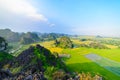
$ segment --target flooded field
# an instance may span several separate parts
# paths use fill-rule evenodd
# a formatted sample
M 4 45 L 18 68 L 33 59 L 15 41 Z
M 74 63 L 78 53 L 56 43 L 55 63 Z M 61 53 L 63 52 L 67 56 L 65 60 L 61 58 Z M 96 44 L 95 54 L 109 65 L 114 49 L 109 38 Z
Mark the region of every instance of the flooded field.
M 120 76 L 120 62 L 117 62 L 104 57 L 100 56 L 96 54 L 88 54 L 84 56 L 96 63 L 100 66 L 105 68 L 106 69 L 119 76 Z

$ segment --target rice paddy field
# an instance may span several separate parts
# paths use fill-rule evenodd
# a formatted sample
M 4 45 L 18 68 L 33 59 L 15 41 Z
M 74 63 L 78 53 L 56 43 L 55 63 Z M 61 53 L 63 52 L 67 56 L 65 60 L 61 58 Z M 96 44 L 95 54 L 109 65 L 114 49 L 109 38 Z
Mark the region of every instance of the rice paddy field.
M 119 80 L 120 78 L 119 74 L 118 72 L 120 71 L 117 72 L 118 74 L 115 74 L 115 72 L 111 71 L 107 68 L 105 66 L 103 67 L 102 65 L 110 66 L 108 64 L 110 63 L 112 67 L 117 66 L 119 67 L 120 64 L 116 65 L 113 63 L 113 64 L 111 63 L 112 61 L 117 63 L 118 62 L 119 64 L 118 58 L 119 60 L 119 58 L 118 55 L 114 54 L 114 59 L 113 57 L 109 58 L 111 53 L 106 53 L 106 55 L 101 54 L 103 53 L 100 54 L 99 50 L 102 52 L 106 52 L 107 50 L 104 50 L 90 48 L 89 49 L 87 48 L 75 48 L 77 49 L 68 50 L 64 50 L 63 53 L 67 53 L 71 55 L 71 56 L 70 58 L 66 60 L 66 64 L 69 69 L 69 70 L 77 72 L 87 72 L 85 73 L 90 72 L 92 74 L 96 74 L 96 73 L 103 76 L 105 79 L 103 80 Z M 97 58 L 95 55 L 94 58 L 95 58 L 94 61 L 91 59 L 86 57 L 86 55 L 92 54 L 90 53 L 95 53 L 95 54 L 105 58 L 105 59 L 101 61 L 98 61 L 97 62 Z M 108 50 L 109 51 L 115 52 L 114 51 L 116 50 Z M 116 69 L 113 70 L 116 70 L 117 69 L 118 71 L 117 67 Z M 105 60 L 107 59 L 107 61 L 104 61 Z M 103 64 L 102 61 L 104 62 Z M 117 57 L 118 59 L 116 59 Z M 97 63 L 99 62 L 99 64 Z M 107 62 L 107 65 L 106 63 Z
M 104 57 L 99 56 L 95 54 L 89 54 L 85 55 L 86 57 L 96 63 L 102 67 L 103 67 L 108 70 L 117 75 L 120 76 L 120 62 L 114 61 Z
M 116 47 L 115 48 L 113 44 L 111 48 L 112 49 L 97 49 L 91 48 L 81 47 L 70 49 L 62 49 L 54 47 L 52 47 L 50 46 L 51 44 L 53 42 L 47 42 L 47 45 L 46 47 L 46 43 L 42 43 L 43 46 L 51 50 L 52 51 L 57 52 L 61 54 L 70 54 L 70 58 L 65 59 L 65 62 L 68 68 L 71 72 L 76 72 L 80 73 L 83 72 L 88 73 L 88 72 L 92 74 L 93 75 L 97 74 L 103 76 L 104 79 L 102 80 L 120 80 L 120 49 Z M 92 59 L 85 56 L 90 55 L 91 55 L 91 53 L 94 53 L 95 56 L 93 56 L 94 58 Z M 73 40 L 73 42 L 78 44 L 80 43 L 82 43 L 77 40 Z M 90 42 L 88 40 L 86 44 Z M 98 59 L 100 58 L 100 60 L 96 60 Z M 49 44 L 50 44 L 49 46 L 48 45 Z
M 71 57 L 64 60 L 64 61 L 69 71 L 74 72 L 83 73 L 81 72 L 88 73 L 88 72 L 91 73 L 93 75 L 97 74 L 102 76 L 103 78 L 103 80 L 120 80 L 120 50 L 116 45 L 106 44 L 103 45 L 107 45 L 111 48 L 109 49 L 98 49 L 83 47 L 78 47 L 71 49 L 64 49 L 56 47 L 55 48 L 52 44 L 55 42 L 51 41 L 45 41 L 47 42 L 43 42 L 32 44 L 31 45 L 39 44 L 50 50 L 52 52 L 56 52 L 60 54 L 69 54 L 70 56 Z M 72 39 L 74 40 L 72 40 L 74 44 L 81 44 L 85 43 L 87 44 L 91 42 L 92 41 L 81 42 L 78 40 Z M 29 46 L 27 45 L 28 46 L 23 46 L 22 50 L 26 49 Z M 109 40 L 108 38 L 105 40 Z M 17 53 L 14 55 L 18 55 Z

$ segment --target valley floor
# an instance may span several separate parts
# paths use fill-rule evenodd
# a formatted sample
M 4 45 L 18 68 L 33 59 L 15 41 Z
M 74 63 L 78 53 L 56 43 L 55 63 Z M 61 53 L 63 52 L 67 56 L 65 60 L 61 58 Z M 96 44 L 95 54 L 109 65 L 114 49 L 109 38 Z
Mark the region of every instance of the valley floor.
M 120 75 L 119 77 L 120 73 L 120 50 L 119 48 L 107 49 L 98 49 L 88 48 L 82 47 L 70 49 L 63 49 L 51 46 L 53 43 L 53 41 L 46 41 L 48 42 L 37 43 L 49 49 L 50 50 L 52 51 L 50 52 L 56 52 L 62 54 L 70 54 L 70 58 L 64 59 L 63 59 L 66 64 L 68 68 L 71 72 L 75 72 L 82 73 L 82 72 L 87 73 L 89 72 L 90 73 L 93 75 L 97 74 L 98 75 L 102 76 L 104 79 L 102 80 L 120 80 Z M 90 58 L 86 57 L 86 55 L 90 55 L 91 53 L 93 53 L 98 56 L 97 57 L 99 56 L 100 59 L 101 57 L 101 60 L 99 61 L 95 59 L 93 60 Z M 112 67 L 112 68 L 105 67 L 107 66 Z M 114 61 L 116 63 L 114 63 L 110 61 Z M 31 44 L 33 45 L 37 44 L 35 43 L 36 44 Z M 104 64 L 105 66 L 103 66 Z M 23 48 L 22 49 L 23 51 Z
M 114 53 L 113 55 L 115 56 L 113 58 L 111 54 L 110 56 L 111 53 L 106 53 L 104 56 L 102 53 L 99 52 L 103 52 L 104 54 L 105 50 L 107 52 L 107 50 L 101 49 L 85 48 L 77 48 L 75 49 L 69 50 L 65 50 L 62 52 L 67 53 L 71 54 L 71 55 L 70 59 L 67 59 L 66 61 L 67 67 L 68 65 L 69 70 L 77 72 L 87 72 L 85 73 L 89 72 L 93 74 L 97 74 L 96 73 L 103 76 L 105 79 L 106 80 L 119 80 L 120 78 L 119 73 L 120 73 L 119 69 L 120 71 L 120 66 L 119 68 L 120 63 L 117 63 L 119 60 L 115 58 L 119 57 L 117 56 L 119 55 Z M 98 57 L 101 58 L 105 57 L 105 59 L 101 59 L 101 61 L 96 60 L 95 59 L 98 59 L 98 58 L 95 58 L 97 56 L 94 56 L 94 59 L 95 57 L 94 61 L 93 58 L 88 58 L 84 55 L 90 55 L 90 53 L 97 53 L 95 54 L 100 56 L 102 57 Z M 103 65 L 114 67 L 116 66 L 118 68 L 114 68 L 114 70 L 109 70 L 112 69 L 104 66 L 100 66 Z M 115 51 L 111 49 L 112 50 L 108 50 L 108 52 L 111 51 L 111 52 L 115 52 Z M 112 61 L 114 60 L 115 63 L 111 62 Z

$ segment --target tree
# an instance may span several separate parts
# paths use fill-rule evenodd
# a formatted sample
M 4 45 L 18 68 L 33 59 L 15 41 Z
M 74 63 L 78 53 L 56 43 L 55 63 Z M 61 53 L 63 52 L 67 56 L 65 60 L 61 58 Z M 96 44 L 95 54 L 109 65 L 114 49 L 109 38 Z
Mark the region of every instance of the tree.
M 84 38 L 79 41 L 86 41 L 88 40 Z
M 73 44 L 69 37 L 63 36 L 63 38 L 62 36 L 58 42 L 56 39 L 55 44 L 57 46 L 63 48 L 73 48 Z
M 0 51 L 3 51 L 7 49 L 7 44 L 4 38 L 0 37 Z
M 60 42 L 56 39 L 55 38 L 54 43 L 55 47 L 57 47 L 59 43 Z

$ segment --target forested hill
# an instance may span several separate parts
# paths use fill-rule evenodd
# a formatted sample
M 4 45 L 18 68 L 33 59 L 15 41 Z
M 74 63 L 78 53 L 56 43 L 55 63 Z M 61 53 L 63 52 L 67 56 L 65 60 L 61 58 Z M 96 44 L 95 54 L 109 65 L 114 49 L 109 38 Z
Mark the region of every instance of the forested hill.
M 25 80 L 23 79 L 28 80 L 45 80 L 49 79 L 54 80 L 56 79 L 52 79 L 57 75 L 52 74 L 55 72 L 59 70 L 59 69 L 63 70 L 64 73 L 65 69 L 65 65 L 60 58 L 56 55 L 51 54 L 51 52 L 47 49 L 39 45 L 35 45 L 37 46 L 31 46 L 27 49 L 23 51 L 20 55 L 17 56 L 19 57 L 16 57 L 8 61 L 8 62 L 9 63 L 5 64 L 9 66 L 3 66 L 3 68 L 4 69 L 4 67 L 7 68 L 7 72 L 6 70 L 2 70 L 1 69 L 0 67 L 0 71 L 1 77 L 0 75 L 0 80 L 3 80 L 7 78 L 7 79 L 12 80 Z M 9 57 L 7 60 L 10 59 Z M 5 53 L 0 53 L 3 54 Z
M 22 33 L 14 32 L 9 29 L 0 29 L 0 36 L 4 38 L 6 38 L 4 39 L 8 41 L 6 42 L 19 42 L 23 43 L 27 42 L 30 43 L 30 41 L 33 42 L 39 41 L 39 39 L 38 35 L 30 32 L 24 33 Z M 24 41 L 24 40 L 28 40 L 29 41 Z
M 9 42 L 18 42 L 20 39 L 20 34 L 16 32 L 14 32 L 9 29 L 0 29 L 0 36 L 4 38 Z
M 4 38 L 6 38 L 4 39 L 8 41 L 6 42 L 19 42 L 23 44 L 29 44 L 35 42 L 42 41 L 51 40 L 55 40 L 53 39 L 58 38 L 64 36 L 70 36 L 66 34 L 52 33 L 46 33 L 32 32 L 22 33 L 14 32 L 9 29 L 0 29 L 0 36 Z

